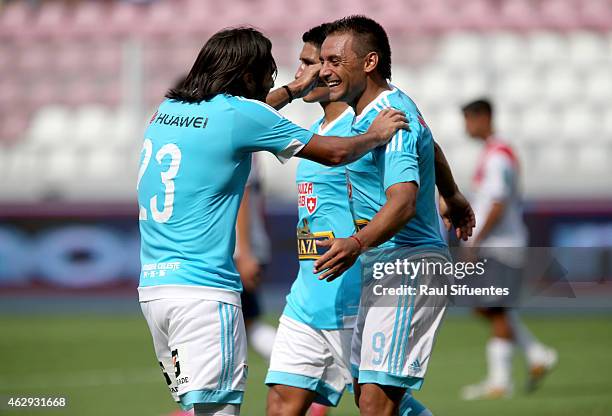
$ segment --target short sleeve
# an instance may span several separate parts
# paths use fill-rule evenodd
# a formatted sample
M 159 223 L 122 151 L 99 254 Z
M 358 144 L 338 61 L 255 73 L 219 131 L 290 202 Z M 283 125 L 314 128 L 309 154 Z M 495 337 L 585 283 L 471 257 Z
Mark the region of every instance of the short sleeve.
M 383 185 L 385 191 L 394 184 L 405 182 L 415 182 L 418 186 L 420 183 L 417 146 L 418 131 L 411 127 L 410 131 L 406 130 L 399 130 L 388 143 L 386 146 L 376 149 L 376 164 L 383 180 Z
M 239 99 L 237 118 L 233 135 L 234 141 L 241 150 L 253 152 L 262 151 L 268 151 L 272 153 L 283 163 L 296 154 L 312 139 L 313 133 L 291 122 L 271 107 L 264 103 L 258 101 L 246 99 Z
M 515 170 L 512 163 L 506 155 L 499 153 L 495 153 L 488 158 L 485 167 L 482 189 L 490 198 L 496 201 L 503 202 L 512 195 L 514 187 L 515 177 Z

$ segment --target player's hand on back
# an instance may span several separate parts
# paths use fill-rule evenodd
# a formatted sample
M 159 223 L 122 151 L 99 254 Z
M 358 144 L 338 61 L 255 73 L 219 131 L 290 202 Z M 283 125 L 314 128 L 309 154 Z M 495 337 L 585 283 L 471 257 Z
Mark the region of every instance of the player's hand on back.
M 456 236 L 459 240 L 467 241 L 472 236 L 473 230 L 476 224 L 474 213 L 470 204 L 461 192 L 456 191 L 452 197 L 440 198 L 440 213 L 448 231 L 449 230 L 454 227 Z
M 397 131 L 401 129 L 408 129 L 408 122 L 405 113 L 395 109 L 388 108 L 381 111 L 373 121 L 368 130 L 369 133 L 374 133 L 379 140 L 379 145 L 386 144 Z
M 361 247 L 354 239 L 348 238 L 337 238 L 332 240 L 317 241 L 318 247 L 329 247 L 328 251 L 319 258 L 314 264 L 314 273 L 324 272 L 319 276 L 319 280 L 327 279 L 329 283 L 341 275 L 353 265 L 361 253 Z

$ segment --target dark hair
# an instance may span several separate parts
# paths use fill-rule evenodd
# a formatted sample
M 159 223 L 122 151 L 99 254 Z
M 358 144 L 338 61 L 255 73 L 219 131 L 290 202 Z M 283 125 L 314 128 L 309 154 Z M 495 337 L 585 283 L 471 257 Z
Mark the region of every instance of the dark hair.
M 391 79 L 391 50 L 388 37 L 383 27 L 375 21 L 363 15 L 351 15 L 335 21 L 331 23 L 328 29 L 327 35 L 339 33 L 351 33 L 359 38 L 358 41 L 353 43 L 356 53 L 363 56 L 370 52 L 376 52 L 379 59 L 377 69 L 378 73 L 386 79 Z
M 492 118 L 493 114 L 493 107 L 490 101 L 486 99 L 478 99 L 467 104 L 462 107 L 463 114 L 485 114 Z
M 198 103 L 204 100 L 208 100 L 218 94 L 224 93 L 249 98 L 256 98 L 250 95 L 243 81 L 243 76 L 247 73 L 252 73 L 257 83 L 261 84 L 268 74 L 275 75 L 277 70 L 276 64 L 271 53 L 271 42 L 259 31 L 250 27 L 239 27 L 237 28 L 225 29 L 214 34 L 204 45 L 200 51 L 189 73 L 183 81 L 167 92 L 166 97 L 174 100 L 191 103 Z
M 326 37 L 331 23 L 324 23 L 312 28 L 305 32 L 302 36 L 302 41 L 305 43 L 310 43 L 314 45 L 320 49 L 322 44 Z

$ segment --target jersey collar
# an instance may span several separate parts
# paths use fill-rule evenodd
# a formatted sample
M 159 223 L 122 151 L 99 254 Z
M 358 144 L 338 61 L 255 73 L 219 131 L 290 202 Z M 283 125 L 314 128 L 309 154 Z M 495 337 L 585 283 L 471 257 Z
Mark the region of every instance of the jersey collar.
M 386 90 L 382 92 L 364 108 L 362 112 L 357 116 L 355 118 L 354 122 L 357 123 L 361 121 L 365 116 L 370 111 L 375 108 L 378 113 L 383 109 L 391 106 L 386 98 L 393 93 L 397 92 L 397 88 L 391 84 L 392 90 Z
M 327 135 L 328 132 L 341 120 L 350 113 L 353 113 L 353 109 L 351 107 L 347 107 L 342 113 L 329 123 L 328 124 L 325 128 L 321 128 L 321 126 L 325 118 L 324 117 L 319 121 L 318 135 Z

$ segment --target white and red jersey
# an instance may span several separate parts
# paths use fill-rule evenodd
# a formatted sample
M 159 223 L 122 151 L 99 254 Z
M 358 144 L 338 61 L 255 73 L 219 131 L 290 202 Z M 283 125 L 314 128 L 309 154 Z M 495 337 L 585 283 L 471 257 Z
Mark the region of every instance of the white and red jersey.
M 480 243 L 480 247 L 523 247 L 527 245 L 527 230 L 523 221 L 522 203 L 519 180 L 520 176 L 520 169 L 518 160 L 514 151 L 508 144 L 495 137 L 491 137 L 486 140 L 486 145 L 480 157 L 473 179 L 473 194 L 471 202 L 476 216 L 476 227 L 474 231 L 474 237 L 478 236 L 491 210 L 493 203 L 498 202 L 504 203 L 505 207 L 502 217 L 489 233 Z

